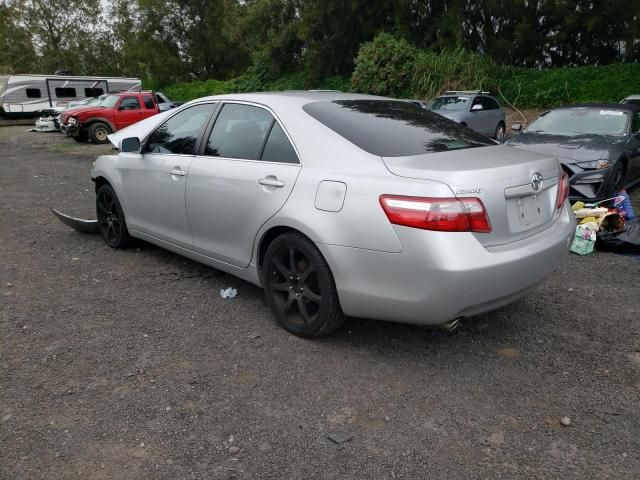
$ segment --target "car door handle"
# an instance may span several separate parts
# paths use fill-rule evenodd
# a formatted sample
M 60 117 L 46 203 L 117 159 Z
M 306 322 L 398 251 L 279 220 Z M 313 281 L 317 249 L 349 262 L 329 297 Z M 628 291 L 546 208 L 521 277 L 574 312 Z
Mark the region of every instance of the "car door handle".
M 263 178 L 262 178 L 258 180 L 258 184 L 265 186 L 271 186 L 275 187 L 280 188 L 285 186 L 285 182 L 276 178 L 277 177 L 270 176 Z
M 185 176 L 186 174 L 187 173 L 179 168 L 181 167 L 174 167 L 174 169 L 169 172 L 171 174 L 169 175 L 180 176 Z

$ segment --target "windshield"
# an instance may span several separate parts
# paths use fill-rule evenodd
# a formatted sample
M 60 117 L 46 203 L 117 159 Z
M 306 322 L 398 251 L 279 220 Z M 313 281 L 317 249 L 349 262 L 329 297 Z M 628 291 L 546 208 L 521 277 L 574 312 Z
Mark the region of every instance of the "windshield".
M 386 100 L 342 100 L 333 102 L 320 101 L 307 104 L 303 107 L 304 111 L 355 145 L 369 153 L 385 157 L 408 156 L 485 146 L 496 145 L 493 141 L 442 116 L 407 102 Z
M 527 130 L 529 132 L 571 136 L 586 134 L 613 135 L 626 135 L 629 114 L 626 111 L 602 108 L 570 108 L 553 110 L 542 115 L 529 126 Z
M 102 101 L 99 105 L 100 107 L 111 108 L 115 106 L 115 105 L 118 101 L 120 97 L 117 95 L 106 95 Z
M 640 98 L 632 98 L 628 99 L 624 99 L 623 103 L 640 106 Z
M 458 111 L 467 110 L 469 102 L 471 101 L 471 97 L 467 96 L 445 96 L 436 98 L 426 107 L 430 110 L 437 111 Z

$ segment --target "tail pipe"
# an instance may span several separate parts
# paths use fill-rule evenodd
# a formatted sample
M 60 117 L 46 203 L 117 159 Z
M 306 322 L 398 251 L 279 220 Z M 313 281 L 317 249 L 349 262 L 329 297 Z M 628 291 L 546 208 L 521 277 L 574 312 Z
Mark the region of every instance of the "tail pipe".
M 457 318 L 440 325 L 439 327 L 449 333 L 453 332 L 460 326 L 462 318 Z

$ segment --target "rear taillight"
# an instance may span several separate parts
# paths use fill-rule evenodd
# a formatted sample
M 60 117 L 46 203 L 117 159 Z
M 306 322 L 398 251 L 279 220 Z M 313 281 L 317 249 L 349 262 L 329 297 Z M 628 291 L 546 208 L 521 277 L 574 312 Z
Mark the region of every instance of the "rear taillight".
M 487 233 L 491 232 L 491 227 L 483 204 L 479 198 L 438 198 L 388 195 L 380 195 L 380 202 L 390 222 L 394 224 L 427 230 L 458 232 L 472 232 Z
M 556 208 L 560 209 L 564 204 L 569 195 L 569 178 L 566 172 L 562 172 L 558 185 L 557 197 L 556 202 Z

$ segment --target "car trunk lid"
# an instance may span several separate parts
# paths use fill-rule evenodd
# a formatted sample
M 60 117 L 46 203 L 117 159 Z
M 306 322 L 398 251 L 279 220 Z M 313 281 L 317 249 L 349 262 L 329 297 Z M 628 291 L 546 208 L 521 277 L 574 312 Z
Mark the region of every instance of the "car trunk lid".
M 544 230 L 553 222 L 560 170 L 558 159 L 502 146 L 490 146 L 469 149 L 404 157 L 381 157 L 391 173 L 403 177 L 432 180 L 446 183 L 457 197 L 477 197 L 483 202 L 491 224 L 492 232 L 474 234 L 484 246 L 495 246 L 514 242 Z M 543 182 L 531 181 L 540 174 Z

